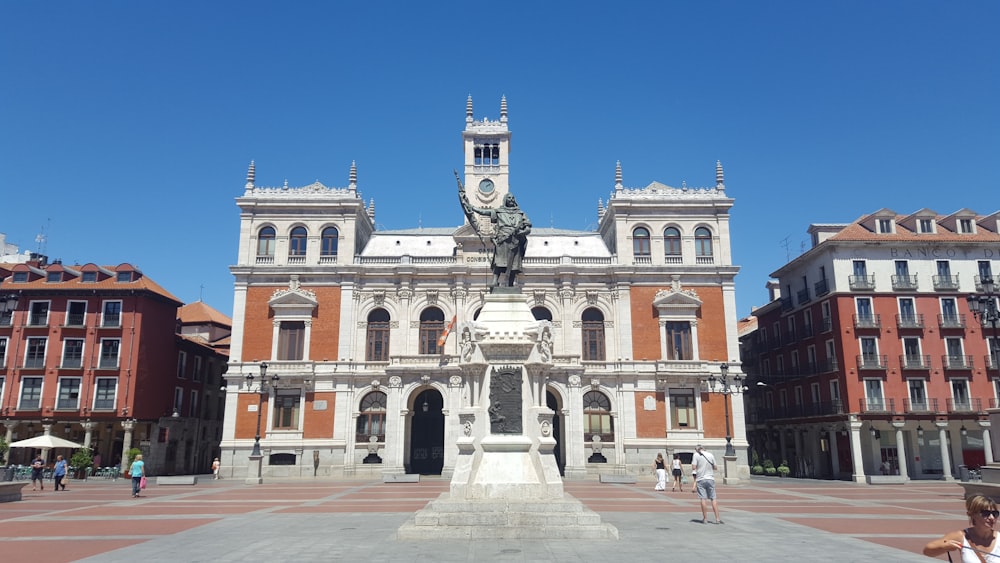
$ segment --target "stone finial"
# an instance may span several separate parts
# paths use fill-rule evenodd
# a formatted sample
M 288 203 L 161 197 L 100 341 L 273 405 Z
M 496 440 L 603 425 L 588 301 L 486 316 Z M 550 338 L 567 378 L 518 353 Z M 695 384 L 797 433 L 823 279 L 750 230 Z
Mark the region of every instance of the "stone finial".
M 470 124 L 473 120 L 473 103 L 471 94 L 469 94 L 467 99 L 466 108 L 466 122 Z
M 372 198 L 371 197 L 367 211 L 368 216 L 372 219 L 374 220 L 375 214 L 375 208 L 374 199 Z
M 356 161 L 352 160 L 349 173 L 349 190 L 352 192 L 356 192 L 357 186 L 357 172 Z
M 284 182 L 283 187 L 282 189 L 287 191 L 289 188 L 287 179 L 285 179 Z
M 508 114 L 506 97 L 502 96 L 501 100 L 500 113 L 500 121 L 503 123 L 507 122 L 508 118 Z
M 721 164 L 721 161 L 717 160 L 716 167 L 716 189 L 719 191 L 724 191 L 725 187 L 724 182 L 724 177 L 723 168 Z
M 599 198 L 598 205 L 598 215 L 599 219 L 603 217 L 605 213 L 606 209 L 602 198 Z
M 251 190 L 255 184 L 255 165 L 253 160 L 251 160 L 248 169 L 246 180 L 246 187 Z
M 615 187 L 614 185 L 616 191 L 620 191 L 623 189 L 622 170 L 620 160 L 616 162 L 615 177 Z

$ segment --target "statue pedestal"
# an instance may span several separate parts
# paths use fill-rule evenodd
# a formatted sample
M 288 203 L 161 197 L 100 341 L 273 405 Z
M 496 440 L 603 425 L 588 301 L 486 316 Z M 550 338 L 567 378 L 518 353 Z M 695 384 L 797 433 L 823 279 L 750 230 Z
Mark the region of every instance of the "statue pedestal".
M 537 322 L 531 314 L 526 298 L 518 293 L 503 292 L 488 295 L 477 321 L 459 326 L 461 348 L 460 365 L 466 374 L 470 388 L 470 403 L 458 412 L 464 435 L 457 440 L 458 455 L 449 491 L 427 505 L 396 531 L 399 539 L 469 538 L 524 539 L 558 538 L 618 539 L 618 531 L 614 526 L 601 522 L 601 517 L 565 492 L 553 453 L 557 442 L 552 435 L 552 411 L 545 406 L 545 379 L 551 368 L 551 327 L 547 321 Z

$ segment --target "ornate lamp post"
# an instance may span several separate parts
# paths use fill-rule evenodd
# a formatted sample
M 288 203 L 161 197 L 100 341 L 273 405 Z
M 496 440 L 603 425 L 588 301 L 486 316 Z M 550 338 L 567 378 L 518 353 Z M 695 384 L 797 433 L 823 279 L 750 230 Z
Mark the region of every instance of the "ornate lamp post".
M 738 374 L 734 375 L 732 379 L 729 378 L 729 368 L 728 363 L 723 362 L 720 366 L 720 377 L 710 375 L 707 380 L 709 385 L 709 391 L 722 395 L 724 399 L 725 414 L 726 440 L 725 456 L 736 456 L 735 449 L 731 443 L 732 435 L 730 424 L 729 401 L 727 397 L 742 391 L 742 386 L 743 378 Z
M 250 478 L 246 479 L 248 484 L 262 484 L 262 454 L 260 449 L 262 405 L 266 391 L 267 378 L 266 378 L 268 366 L 267 362 L 262 362 L 259 367 L 260 371 L 260 381 L 257 392 L 258 396 L 257 422 L 254 446 L 250 455 L 249 460 L 257 462 L 257 475 L 256 479 Z M 251 372 L 246 377 L 248 390 L 252 387 L 255 377 Z M 271 378 L 271 386 L 276 387 L 280 377 L 275 373 Z
M 1000 367 L 1000 340 L 998 340 L 998 323 L 1000 323 L 1000 312 L 997 305 L 994 281 L 992 277 L 985 277 L 981 279 L 982 293 L 969 295 L 967 301 L 971 312 L 982 324 L 989 323 L 992 329 L 992 346 L 988 338 L 987 344 L 990 356 L 993 369 Z

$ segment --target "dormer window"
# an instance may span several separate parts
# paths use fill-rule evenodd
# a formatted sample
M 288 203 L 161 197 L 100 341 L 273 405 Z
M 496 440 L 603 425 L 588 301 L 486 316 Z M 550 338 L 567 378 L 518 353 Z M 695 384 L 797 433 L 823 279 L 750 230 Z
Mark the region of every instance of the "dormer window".
M 960 219 L 958 222 L 958 230 L 960 234 L 973 234 L 974 232 L 973 221 L 970 219 Z
M 13 282 L 18 283 L 24 283 L 28 282 L 28 272 L 14 272 L 12 278 L 13 276 Z
M 884 234 L 889 234 L 893 233 L 893 219 L 878 219 L 877 222 L 878 228 L 878 232 Z
M 61 272 L 48 272 L 46 276 L 46 283 L 57 283 L 62 281 L 62 276 Z
M 82 283 L 93 283 L 97 282 L 97 272 L 92 271 L 82 272 Z
M 918 232 L 925 234 L 930 234 L 934 232 L 934 221 L 931 219 L 918 219 Z
M 127 271 L 125 272 L 118 272 L 116 276 L 116 281 L 119 283 L 128 283 L 132 281 L 132 272 Z

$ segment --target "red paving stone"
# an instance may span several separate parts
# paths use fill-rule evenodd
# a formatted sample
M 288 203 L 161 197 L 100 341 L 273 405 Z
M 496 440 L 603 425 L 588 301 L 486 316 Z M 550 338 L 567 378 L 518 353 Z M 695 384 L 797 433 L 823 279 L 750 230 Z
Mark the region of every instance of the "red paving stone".
M 105 520 L 80 520 L 66 519 L 60 520 L 58 515 L 51 515 L 44 521 L 9 521 L 0 526 L 0 538 L 64 536 L 102 536 L 113 535 L 132 536 L 167 535 L 176 533 L 209 523 L 218 519 L 188 518 L 173 520 L 162 519 L 148 520 L 135 519 Z
M 59 540 L 46 539 L 41 547 L 37 541 L 5 541 L 3 547 L 4 561 L 35 561 L 49 563 L 66 563 L 143 543 L 147 539 L 135 540 L 91 540 L 87 539 Z
M 859 535 L 899 535 L 926 534 L 932 536 L 941 536 L 948 531 L 962 527 L 961 522 L 957 527 L 952 519 L 929 519 L 923 520 L 907 519 L 903 520 L 885 519 L 869 519 L 845 517 L 835 518 L 804 518 L 784 517 L 783 520 L 838 534 Z

